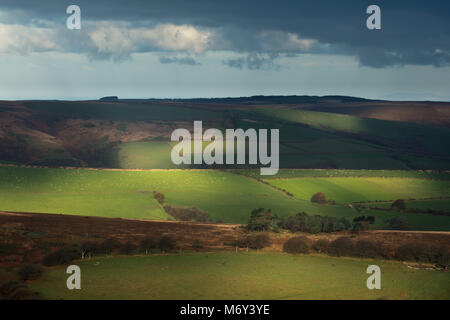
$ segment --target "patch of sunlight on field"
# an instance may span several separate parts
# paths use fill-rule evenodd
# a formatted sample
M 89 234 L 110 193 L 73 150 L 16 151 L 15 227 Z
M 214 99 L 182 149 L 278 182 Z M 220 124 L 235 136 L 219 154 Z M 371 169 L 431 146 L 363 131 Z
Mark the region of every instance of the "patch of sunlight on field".
M 366 201 L 404 199 L 419 198 L 444 197 L 450 195 L 450 181 L 441 181 L 426 179 L 400 178 L 366 177 L 351 178 L 339 177 L 334 178 L 303 178 L 281 179 L 271 179 L 265 180 L 272 185 L 286 190 L 299 199 L 310 200 L 313 194 L 317 192 L 324 192 L 328 200 L 334 200 L 338 203 L 346 203 Z
M 271 187 L 248 177 L 220 171 L 193 170 L 179 171 L 162 170 L 158 171 L 121 171 L 99 170 L 0 167 L 0 210 L 76 214 L 111 217 L 150 219 L 165 219 L 169 218 L 154 200 L 152 192 L 156 191 L 164 194 L 168 204 L 172 206 L 196 207 L 208 212 L 213 221 L 220 220 L 231 223 L 246 223 L 251 211 L 259 207 L 270 208 L 281 216 L 291 215 L 304 211 L 310 214 L 317 214 L 351 218 L 356 214 L 352 209 L 341 206 L 319 206 L 306 201 L 294 199 Z
M 30 287 L 45 299 L 450 299 L 450 273 L 446 272 L 409 269 L 401 262 L 348 259 L 319 256 L 256 253 L 239 254 L 229 253 L 200 253 L 197 254 L 119 257 L 101 258 L 77 262 L 83 271 L 81 290 L 67 290 L 66 285 L 67 274 L 64 267 L 53 268 L 44 273 L 43 279 L 31 282 Z M 381 267 L 381 290 L 368 290 L 366 286 L 366 268 L 373 263 Z

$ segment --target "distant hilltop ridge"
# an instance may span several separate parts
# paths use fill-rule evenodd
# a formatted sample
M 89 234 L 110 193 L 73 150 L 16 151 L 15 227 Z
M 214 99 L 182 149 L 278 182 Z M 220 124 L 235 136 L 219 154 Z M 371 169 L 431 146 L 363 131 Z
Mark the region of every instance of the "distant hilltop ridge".
M 334 102 L 342 103 L 347 102 L 358 102 L 383 101 L 381 100 L 374 100 L 356 97 L 335 95 L 323 96 L 295 95 L 271 95 L 269 96 L 259 95 L 244 97 L 230 97 L 208 98 L 168 98 L 126 99 L 120 99 L 120 101 L 129 102 L 165 102 L 169 101 L 177 102 L 200 103 L 211 103 L 234 104 L 243 104 L 247 105 L 258 104 L 290 104 L 311 103 Z
M 118 98 L 118 96 L 106 96 L 101 98 L 100 97 L 99 101 L 116 101 L 120 100 Z
M 99 101 L 110 101 L 133 102 L 172 102 L 187 103 L 218 104 L 231 104 L 254 105 L 261 105 L 265 104 L 269 105 L 276 104 L 353 104 L 364 103 L 381 104 L 428 103 L 432 104 L 449 103 L 444 101 L 426 101 L 414 100 L 396 101 L 376 99 L 371 99 L 351 96 L 335 95 L 316 96 L 308 95 L 270 95 L 266 96 L 262 95 L 253 95 L 255 96 L 204 98 L 130 98 L 120 99 L 116 96 L 111 96 L 100 98 Z

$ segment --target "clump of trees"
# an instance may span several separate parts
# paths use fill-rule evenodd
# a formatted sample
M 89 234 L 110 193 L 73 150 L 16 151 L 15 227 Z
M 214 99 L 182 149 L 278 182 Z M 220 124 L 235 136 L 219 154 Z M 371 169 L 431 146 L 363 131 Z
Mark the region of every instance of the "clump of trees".
M 373 216 L 359 216 L 353 219 L 353 231 L 365 231 L 370 229 L 370 225 L 375 223 L 375 217 Z
M 394 217 L 385 221 L 388 223 L 389 229 L 394 230 L 408 230 L 410 229 L 404 217 Z
M 272 229 L 274 220 L 278 217 L 271 212 L 271 209 L 270 209 L 259 208 L 252 211 L 250 217 L 248 221 L 247 228 L 250 231 L 268 231 Z
M 352 225 L 350 221 L 345 218 L 330 217 L 326 216 L 315 215 L 311 216 L 304 212 L 301 212 L 296 215 L 285 218 L 280 219 L 277 224 L 280 228 L 288 230 L 295 232 L 317 233 L 324 232 L 326 233 L 339 231 L 350 230 Z

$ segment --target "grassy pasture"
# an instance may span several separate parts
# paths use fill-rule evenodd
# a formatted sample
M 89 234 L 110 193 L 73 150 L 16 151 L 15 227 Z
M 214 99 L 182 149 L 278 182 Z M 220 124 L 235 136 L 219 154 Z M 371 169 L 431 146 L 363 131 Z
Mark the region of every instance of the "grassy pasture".
M 265 180 L 274 179 L 304 178 L 315 177 L 381 177 L 414 178 L 421 179 L 444 180 L 450 180 L 450 172 L 424 171 L 400 170 L 364 170 L 342 169 L 281 169 L 276 175 L 263 177 Z M 252 170 L 235 170 L 234 172 L 257 178 L 260 178 L 259 172 Z
M 108 167 L 130 169 L 134 168 L 141 169 L 149 169 L 156 168 L 160 169 L 179 168 L 183 168 L 183 166 L 177 166 L 172 163 L 171 158 L 171 145 L 167 142 L 152 141 L 150 142 L 137 142 L 125 143 L 114 149 L 108 156 L 109 160 Z
M 265 108 L 255 111 L 264 117 L 270 117 L 291 123 L 298 123 L 310 126 L 310 127 L 332 132 L 335 131 L 357 134 L 371 135 L 376 136 L 403 141 L 414 141 L 415 144 L 424 144 L 424 148 L 442 155 L 450 155 L 450 129 L 402 122 L 388 121 L 358 117 L 340 114 L 300 110 L 284 109 L 272 110 L 274 109 Z
M 353 201 L 372 199 L 379 200 L 383 197 L 392 197 L 389 190 L 399 197 L 407 192 L 414 196 L 431 194 L 437 196 L 447 192 L 447 181 L 391 178 L 398 182 L 393 183 L 391 179 L 375 178 L 341 178 L 340 184 L 330 183 L 327 179 L 315 178 L 276 180 L 266 180 L 293 193 L 300 199 L 295 199 L 268 185 L 244 176 L 217 170 L 170 170 L 138 171 L 34 168 L 14 167 L 0 167 L 0 210 L 13 211 L 71 214 L 91 216 L 141 219 L 171 219 L 153 198 L 152 191 L 158 191 L 165 195 L 166 201 L 170 206 L 196 207 L 207 212 L 212 220 L 233 223 L 246 223 L 252 210 L 260 207 L 269 208 L 280 216 L 294 215 L 299 212 L 306 212 L 311 215 L 317 214 L 326 216 L 345 217 L 351 220 L 360 213 L 343 205 L 319 205 L 309 202 L 310 195 L 317 190 L 325 192 L 328 197 L 342 203 Z M 406 217 L 409 224 L 414 230 L 450 230 L 450 217 L 415 214 Z M 373 214 L 378 217 L 375 228 L 386 228 L 385 220 L 399 214 L 388 211 L 373 210 Z M 371 179 L 378 182 L 373 186 Z M 412 187 L 408 182 L 413 181 Z
M 436 271 L 408 269 L 404 264 L 392 261 L 363 260 L 314 256 L 261 253 L 240 254 L 228 253 L 201 253 L 197 254 L 117 257 L 87 260 L 76 263 L 82 268 L 82 290 L 67 290 L 66 285 L 67 274 L 64 267 L 53 268 L 44 274 L 43 279 L 31 282 L 30 287 L 46 299 L 359 299 L 450 299 L 450 273 Z M 368 276 L 365 271 L 370 264 L 378 264 L 381 269 L 381 290 L 367 290 L 366 283 Z
M 421 168 L 441 170 L 449 169 L 450 153 L 450 129 L 410 123 L 363 118 L 348 115 L 292 109 L 282 109 L 260 108 L 245 112 L 247 117 L 276 126 L 278 120 L 278 126 L 284 127 L 293 124 L 306 130 L 304 127 L 320 132 L 320 136 L 316 136 L 316 146 L 321 147 L 320 139 L 324 138 L 326 133 L 331 134 L 332 139 L 337 140 L 330 150 L 342 150 L 346 148 L 345 142 L 351 142 L 355 139 L 368 146 L 376 144 L 380 152 L 368 152 L 366 147 L 359 145 L 346 157 L 342 154 L 330 153 L 329 159 L 335 160 L 334 164 L 339 168 L 368 169 L 392 169 Z M 327 149 L 325 142 L 322 153 L 326 153 Z
M 311 199 L 312 195 L 318 192 L 322 192 L 326 194 L 327 198 L 342 204 L 346 203 L 368 201 L 422 198 L 443 197 L 450 195 L 450 181 L 441 181 L 426 179 L 405 178 L 391 177 L 360 177 L 356 178 L 352 177 L 335 177 L 331 178 L 303 178 L 277 179 L 265 180 L 271 184 L 292 193 L 297 198 L 305 200 Z
M 269 208 L 281 215 L 292 215 L 298 212 L 305 211 L 309 213 L 352 218 L 355 214 L 352 209 L 341 206 L 320 206 L 307 201 L 294 199 L 267 185 L 243 176 L 215 170 L 165 171 L 124 171 L 6 167 L 0 167 L 0 210 L 71 214 L 110 217 L 149 219 L 168 219 L 167 215 L 153 198 L 152 191 L 158 191 L 165 195 L 167 203 L 173 206 L 197 207 L 208 212 L 212 219 L 233 223 L 246 223 L 250 213 L 253 209 L 261 207 Z

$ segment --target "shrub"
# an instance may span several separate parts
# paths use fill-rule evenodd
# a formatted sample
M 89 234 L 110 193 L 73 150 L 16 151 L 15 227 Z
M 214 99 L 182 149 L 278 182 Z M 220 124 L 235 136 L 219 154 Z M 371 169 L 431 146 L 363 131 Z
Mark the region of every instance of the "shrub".
M 163 252 L 168 252 L 173 251 L 176 247 L 176 243 L 174 239 L 169 236 L 164 236 L 159 239 L 157 247 Z
M 407 243 L 398 247 L 396 251 L 396 258 L 403 261 L 417 261 L 419 256 L 418 251 L 417 245 L 414 243 Z
M 439 250 L 436 263 L 437 265 L 437 266 L 447 269 L 450 267 L 450 250 L 447 248 L 441 247 Z
M 392 203 L 391 208 L 393 210 L 403 212 L 406 210 L 406 204 L 404 200 L 403 199 L 400 199 L 396 200 Z
M 197 251 L 202 248 L 203 248 L 203 246 L 199 240 L 197 239 L 195 239 L 192 243 L 192 248 L 196 251 Z
M 43 272 L 41 266 L 34 264 L 27 264 L 22 266 L 18 269 L 17 273 L 19 277 L 22 281 L 30 280 L 34 280 L 39 278 L 41 277 Z
M 320 253 L 323 253 L 327 252 L 330 242 L 329 240 L 323 238 L 321 239 L 320 239 L 315 242 L 314 242 L 313 246 L 312 246 L 314 250 Z
M 405 261 L 412 261 L 436 263 L 438 264 L 441 263 L 445 265 L 446 256 L 448 255 L 448 249 L 445 247 L 440 247 L 432 245 L 425 243 L 416 243 L 410 242 L 402 245 L 397 248 L 395 255 L 397 259 Z
M 29 300 L 34 299 L 32 300 L 38 299 L 37 295 L 29 289 L 25 283 L 20 283 L 12 281 L 8 281 L 0 284 L 0 300 Z
M 120 252 L 123 254 L 129 255 L 135 252 L 137 248 L 137 246 L 136 245 L 129 241 L 127 241 L 121 248 Z
M 394 230 L 409 230 L 409 227 L 407 223 L 405 218 L 401 217 L 394 217 L 386 221 L 388 223 L 389 227 L 389 229 Z
M 165 201 L 165 197 L 162 193 L 156 192 L 153 193 L 155 199 L 156 199 L 159 204 L 163 204 Z
M 416 251 L 415 244 L 411 243 L 407 243 L 402 245 L 397 248 L 395 257 L 400 260 L 405 261 L 415 261 L 416 259 Z
M 78 257 L 79 257 L 79 252 L 73 248 L 64 248 L 57 250 L 47 255 L 43 258 L 42 263 L 46 266 L 52 266 L 66 264 L 70 263 L 72 261 Z
M 109 238 L 105 240 L 100 244 L 99 249 L 100 252 L 106 254 L 110 254 L 115 250 L 120 248 L 121 246 L 121 244 L 117 239 L 113 238 Z
M 232 246 L 242 248 L 248 247 L 248 243 L 247 238 L 239 238 L 239 239 L 232 241 L 231 244 Z
M 341 237 L 331 242 L 328 248 L 328 252 L 332 255 L 337 256 L 352 256 L 354 253 L 354 244 L 352 240 L 350 238 L 346 237 Z
M 308 239 L 304 236 L 300 236 L 298 237 L 294 237 L 289 239 L 284 243 L 283 247 L 283 251 L 293 254 L 302 253 L 308 253 L 309 251 L 309 243 Z
M 17 254 L 16 253 L 18 249 L 18 247 L 16 244 L 10 243 L 0 243 L 0 256 L 3 255 Z
M 366 221 L 358 221 L 353 224 L 353 226 L 352 230 L 355 231 L 366 231 L 370 229 L 370 223 Z
M 318 192 L 312 196 L 310 201 L 316 203 L 323 204 L 327 203 L 327 200 L 325 194 L 321 192 Z
M 89 241 L 88 242 L 84 242 L 81 246 L 81 256 L 83 260 L 86 256 L 92 256 L 100 252 L 100 248 L 98 244 L 99 243 Z
M 148 238 L 143 239 L 140 244 L 140 249 L 141 251 L 146 253 L 147 254 L 158 247 L 158 242 L 155 238 L 151 237 L 146 237 Z
M 378 247 L 374 242 L 367 240 L 361 239 L 363 240 L 358 240 L 355 244 L 355 255 L 359 257 L 371 258 L 375 258 L 379 256 L 379 252 Z
M 271 241 L 269 235 L 267 234 L 251 234 L 247 236 L 246 241 L 247 244 L 249 248 L 256 249 L 258 250 L 271 245 Z
M 365 231 L 370 229 L 370 224 L 373 224 L 375 221 L 375 217 L 373 216 L 359 216 L 353 219 L 353 231 Z

